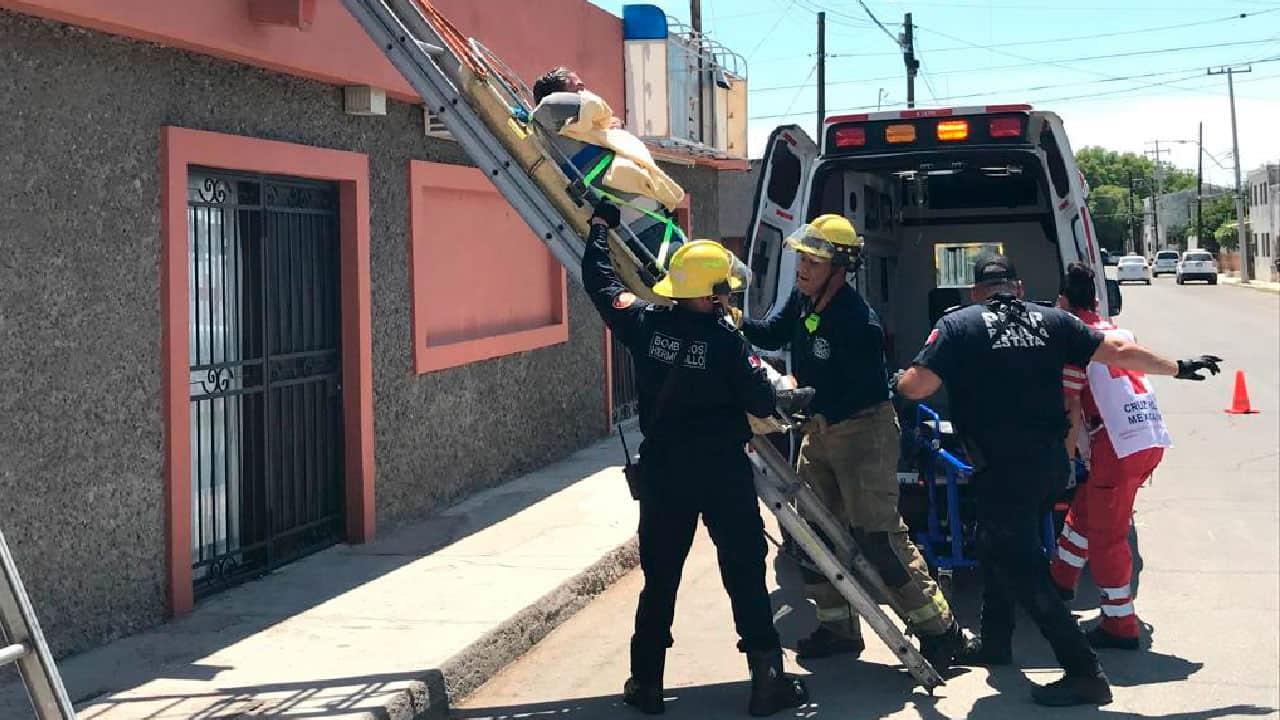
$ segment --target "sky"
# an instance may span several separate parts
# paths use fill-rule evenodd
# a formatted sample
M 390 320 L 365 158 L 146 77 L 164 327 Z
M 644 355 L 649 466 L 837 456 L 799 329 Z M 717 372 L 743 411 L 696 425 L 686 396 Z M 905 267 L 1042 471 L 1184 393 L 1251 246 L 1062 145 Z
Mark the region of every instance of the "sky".
M 884 109 L 906 108 L 905 70 L 897 41 L 905 12 L 912 12 L 920 70 L 916 83 L 916 107 L 948 107 L 1029 102 L 1038 109 L 1055 111 L 1063 118 L 1073 150 L 1090 144 L 1133 153 L 1153 152 L 1159 139 L 1162 158 L 1194 171 L 1198 123 L 1204 122 L 1205 181 L 1228 186 L 1234 184 L 1230 111 L 1226 76 L 1207 76 L 1208 67 L 1252 65 L 1252 72 L 1235 75 L 1237 121 L 1243 173 L 1266 162 L 1280 162 L 1280 0 L 1107 0 L 1080 0 L 1084 5 L 1046 0 L 864 0 L 755 0 L 702 0 L 703 30 L 713 38 L 746 58 L 748 64 L 750 156 L 759 156 L 770 131 L 778 124 L 797 123 L 813 134 L 816 121 L 816 12 L 827 11 L 827 113 L 874 111 L 879 100 Z M 689 0 L 655 0 L 673 21 L 689 22 Z M 607 11 L 620 15 L 624 0 L 590 0 Z

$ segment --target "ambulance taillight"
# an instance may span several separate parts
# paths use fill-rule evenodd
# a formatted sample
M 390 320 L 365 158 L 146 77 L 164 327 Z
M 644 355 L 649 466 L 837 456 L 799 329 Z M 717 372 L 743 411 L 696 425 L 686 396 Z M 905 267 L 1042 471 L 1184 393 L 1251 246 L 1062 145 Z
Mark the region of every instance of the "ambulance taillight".
M 861 147 L 866 145 L 867 138 L 865 128 L 858 126 L 848 126 L 837 128 L 834 133 L 834 140 L 837 148 L 842 148 Z

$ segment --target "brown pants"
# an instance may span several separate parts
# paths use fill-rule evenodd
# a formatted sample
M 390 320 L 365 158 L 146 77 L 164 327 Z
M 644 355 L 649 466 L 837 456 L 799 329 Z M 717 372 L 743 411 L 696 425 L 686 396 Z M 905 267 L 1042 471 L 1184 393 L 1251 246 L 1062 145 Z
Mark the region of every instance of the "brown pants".
M 949 605 L 928 572 L 926 563 L 907 535 L 907 528 L 899 513 L 897 471 L 900 432 L 896 414 L 888 401 L 831 426 L 820 415 L 806 426 L 798 463 L 799 478 L 810 485 L 840 522 L 849 527 L 867 559 L 876 567 L 915 631 L 925 636 L 945 631 L 953 622 Z M 814 578 L 805 588 L 817 606 L 818 620 L 831 629 L 847 635 L 860 633 L 859 624 L 845 600 L 826 579 Z

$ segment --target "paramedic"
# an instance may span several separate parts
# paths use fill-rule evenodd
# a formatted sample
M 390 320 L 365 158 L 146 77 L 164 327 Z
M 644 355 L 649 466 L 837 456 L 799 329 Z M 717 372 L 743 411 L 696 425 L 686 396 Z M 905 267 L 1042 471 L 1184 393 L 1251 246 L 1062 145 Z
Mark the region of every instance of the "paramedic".
M 783 306 L 763 321 L 741 320 L 743 334 L 757 347 L 774 350 L 790 345 L 795 381 L 816 391 L 810 409 L 815 417 L 806 424 L 798 462 L 798 475 L 815 490 L 829 509 L 852 530 L 855 539 L 908 616 L 913 631 L 921 637 L 921 653 L 942 672 L 965 643 L 944 596 L 929 574 L 926 564 L 909 538 L 898 508 L 897 464 L 900 450 L 898 417 L 890 400 L 883 331 L 875 311 L 847 281 L 847 274 L 856 272 L 862 243 L 851 223 L 841 215 L 826 214 L 797 230 L 786 243 L 798 253 L 796 287 Z M 801 659 L 860 652 L 864 647 L 858 618 L 835 588 L 820 574 L 805 572 L 807 593 L 815 601 L 820 625 L 814 633 L 796 645 Z
M 1082 426 L 1088 435 L 1086 446 L 1090 467 L 1089 480 L 1076 491 L 1058 542 L 1057 554 L 1051 564 L 1051 576 L 1065 597 L 1071 597 L 1087 560 L 1091 566 L 1092 574 L 1101 594 L 1102 622 L 1086 635 L 1094 648 L 1137 649 L 1139 645 L 1139 622 L 1134 610 L 1131 588 L 1132 560 L 1128 537 L 1136 493 L 1160 462 L 1171 441 L 1160 412 L 1151 382 L 1141 372 L 1120 370 L 1096 361 L 1085 367 L 1069 364 L 1062 373 L 1072 429 L 1066 448 L 1069 453 L 1077 448 Z M 1091 328 L 1133 342 L 1133 335 L 1098 315 L 1094 271 L 1081 263 L 1070 264 L 1059 299 L 1059 306 L 1069 311 Z
M 1063 310 L 1023 302 L 1023 286 L 1012 263 L 1001 254 L 981 257 L 974 266 L 973 305 L 941 317 L 913 364 L 897 382 L 897 393 L 911 399 L 925 399 L 946 383 L 956 426 L 964 439 L 975 474 L 979 547 L 984 581 L 980 640 L 971 642 L 956 664 L 1000 665 L 1012 662 L 1013 602 L 1020 603 L 1049 642 L 1065 673 L 1059 681 L 1033 688 L 1032 699 L 1043 705 L 1107 704 L 1111 699 L 1110 685 L 1090 645 L 1053 585 L 1041 546 L 1039 530 L 1045 512 L 1066 486 L 1069 465 L 1064 443 L 1069 428 L 1060 387 L 1064 366 L 1085 365 L 1092 359 L 1119 368 L 1199 380 L 1200 369 L 1217 375 L 1219 358 L 1208 356 L 1173 363 L 1120 336 L 1105 336 Z
M 741 652 L 746 653 L 752 681 L 749 712 L 760 717 L 808 702 L 803 681 L 783 674 L 783 657 L 765 581 L 766 544 L 751 468 L 743 446 L 751 436 L 747 416 L 771 417 L 775 406 L 775 392 L 747 344 L 721 316 L 720 306 L 745 285 L 728 250 L 713 241 L 688 242 L 673 256 L 670 274 L 653 288 L 657 294 L 677 300 L 673 308 L 649 305 L 625 289 L 611 266 L 606 247 L 608 229 L 619 223 L 619 209 L 602 202 L 594 213 L 582 266 L 583 285 L 608 326 L 632 354 L 637 374 L 640 426 L 642 432 L 639 543 L 644 586 L 640 595 L 630 651 L 631 675 L 624 687 L 624 701 L 651 715 L 663 712 L 663 672 L 682 569 L 700 516 L 715 544 L 723 583 L 729 595 Z

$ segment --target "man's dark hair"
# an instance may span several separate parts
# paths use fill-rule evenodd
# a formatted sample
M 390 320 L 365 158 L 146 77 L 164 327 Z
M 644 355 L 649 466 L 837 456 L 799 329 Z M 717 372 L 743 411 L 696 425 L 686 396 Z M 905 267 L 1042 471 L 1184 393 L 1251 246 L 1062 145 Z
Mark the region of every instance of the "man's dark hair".
M 1097 297 L 1095 281 L 1096 273 L 1088 266 L 1079 262 L 1071 262 L 1068 267 L 1062 283 L 1061 294 L 1066 297 L 1071 308 L 1092 310 L 1097 308 Z
M 569 88 L 569 77 L 573 72 L 565 66 L 559 66 L 547 72 L 537 79 L 532 87 L 535 103 L 540 103 L 548 94 L 565 91 Z

